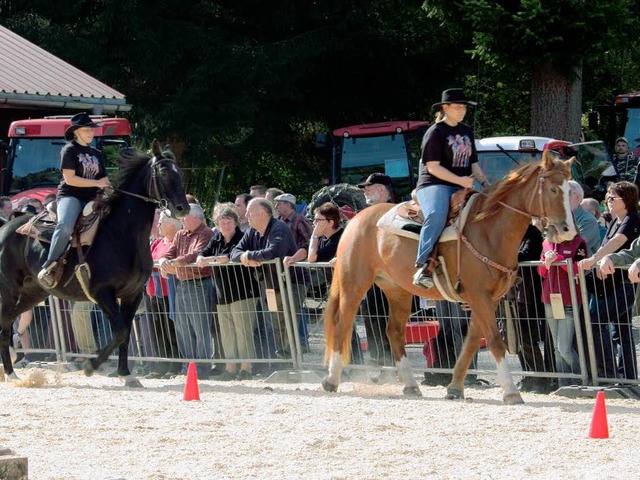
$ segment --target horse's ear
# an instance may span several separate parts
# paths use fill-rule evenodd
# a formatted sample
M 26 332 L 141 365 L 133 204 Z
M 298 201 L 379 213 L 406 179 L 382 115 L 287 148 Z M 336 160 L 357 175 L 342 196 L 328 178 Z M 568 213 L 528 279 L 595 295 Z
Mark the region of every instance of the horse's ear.
M 155 138 L 152 143 L 152 153 L 154 157 L 159 158 L 162 156 L 162 152 L 160 148 L 159 143 Z
M 544 150 L 543 152 L 541 164 L 544 169 L 552 169 L 553 167 L 554 161 L 554 157 L 550 150 Z

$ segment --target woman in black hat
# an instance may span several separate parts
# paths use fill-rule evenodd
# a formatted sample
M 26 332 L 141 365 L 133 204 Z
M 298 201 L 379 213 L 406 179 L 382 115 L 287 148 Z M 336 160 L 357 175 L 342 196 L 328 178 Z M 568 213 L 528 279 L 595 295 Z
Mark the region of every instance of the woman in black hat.
M 416 194 L 424 215 L 424 221 L 421 231 L 416 265 L 418 269 L 413 279 L 413 284 L 429 288 L 433 286 L 429 258 L 436 243 L 445 226 L 451 197 L 457 189 L 473 187 L 474 178 L 484 185 L 486 179 L 477 162 L 477 154 L 474 143 L 474 135 L 472 127 L 462 122 L 465 116 L 468 105 L 475 106 L 475 102 L 469 101 L 461 88 L 455 88 L 443 91 L 441 101 L 432 107 L 439 109 L 436 119 L 436 123 L 427 130 L 423 139 L 421 160 Z
M 63 254 L 67 247 L 76 222 L 84 206 L 96 196 L 98 190 L 110 186 L 101 152 L 90 146 L 94 136 L 94 129 L 102 125 L 93 122 L 89 115 L 83 112 L 72 117 L 70 125 L 65 132 L 65 139 L 69 141 L 61 151 L 61 168 L 63 177 L 58 187 L 57 200 L 57 216 L 58 222 L 54 231 L 48 257 L 38 275 L 40 283 L 47 288 L 55 288 L 55 281 L 53 271 L 57 261 Z

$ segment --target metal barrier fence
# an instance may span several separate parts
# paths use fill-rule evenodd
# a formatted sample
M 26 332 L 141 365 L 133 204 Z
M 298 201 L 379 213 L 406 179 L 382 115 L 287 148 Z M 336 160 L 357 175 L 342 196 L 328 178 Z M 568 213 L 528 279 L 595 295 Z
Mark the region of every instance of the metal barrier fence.
M 323 317 L 333 270 L 328 263 L 298 263 L 287 269 L 277 260 L 252 269 L 231 263 L 212 265 L 212 278 L 171 281 L 158 297 L 146 295 L 135 318 L 130 344 L 130 358 L 139 374 L 149 374 L 158 378 L 185 373 L 187 361 L 197 362 L 200 377 L 209 378 L 212 364 L 224 366 L 229 372 L 267 373 L 284 369 L 322 369 L 324 352 Z M 634 315 L 632 311 L 637 286 L 629 282 L 623 269 L 617 270 L 613 281 L 604 282 L 580 270 L 569 260 L 554 264 L 552 281 L 558 283 L 561 275 L 578 280 L 567 283 L 568 291 L 564 301 L 555 297 L 546 305 L 541 302 L 542 280 L 537 270 L 541 262 L 520 263 L 517 284 L 499 304 L 497 320 L 508 347 L 507 360 L 513 373 L 529 388 L 542 390 L 569 384 L 638 384 Z M 27 359 L 66 362 L 90 357 L 111 338 L 111 327 L 98 308 L 89 302 L 67 302 L 50 296 L 45 305 L 34 308 L 33 319 L 20 341 Z M 407 355 L 416 372 L 424 372 L 426 383 L 447 384 L 462 346 L 470 315 L 457 304 L 415 298 L 407 325 Z M 384 294 L 374 286 L 364 298 L 354 322 L 351 363 L 352 369 L 391 368 L 394 364 L 385 332 L 388 308 Z M 495 374 L 495 362 L 487 348 L 482 348 L 470 366 L 469 377 Z M 17 331 L 24 331 L 28 319 L 22 318 L 22 328 L 16 323 Z

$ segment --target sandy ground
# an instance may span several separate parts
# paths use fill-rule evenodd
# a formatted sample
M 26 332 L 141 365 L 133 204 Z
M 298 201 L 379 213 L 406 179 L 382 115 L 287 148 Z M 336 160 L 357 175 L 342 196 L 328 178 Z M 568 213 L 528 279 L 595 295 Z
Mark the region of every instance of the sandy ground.
M 598 440 L 588 438 L 595 400 L 524 394 L 526 405 L 503 406 L 500 388 L 473 388 L 467 390 L 466 401 L 444 401 L 444 387 L 421 387 L 424 398 L 410 399 L 402 397 L 402 386 L 344 382 L 336 395 L 323 392 L 319 384 L 268 384 L 261 380 L 222 383 L 214 380 L 199 381 L 201 401 L 183 402 L 184 377 L 168 380 L 144 380 L 145 390 L 124 389 L 117 379 L 99 375 L 87 379 L 81 372 L 61 373 L 38 369 L 18 370 L 21 377 L 42 385 L 30 388 L 0 383 L 0 448 L 8 448 L 29 459 L 29 479 L 40 480 L 294 479 L 521 478 L 607 479 L 636 477 L 640 468 L 635 452 L 640 440 L 640 404 L 637 400 L 606 399 L 610 439 Z

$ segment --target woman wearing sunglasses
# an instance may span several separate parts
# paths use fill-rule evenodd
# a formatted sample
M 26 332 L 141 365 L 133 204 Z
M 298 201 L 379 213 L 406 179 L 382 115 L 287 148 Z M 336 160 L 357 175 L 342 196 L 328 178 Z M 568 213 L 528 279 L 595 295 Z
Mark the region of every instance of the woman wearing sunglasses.
M 632 309 L 634 301 L 634 289 L 628 275 L 621 269 L 614 270 L 612 266 L 626 264 L 622 251 L 630 249 L 632 243 L 640 234 L 640 216 L 638 212 L 638 187 L 630 182 L 622 181 L 610 185 L 607 190 L 606 201 L 608 208 L 612 215 L 612 219 L 601 245 L 597 252 L 592 256 L 579 262 L 579 267 L 588 270 L 598 263 L 597 276 L 602 279 L 612 273 L 612 281 L 605 282 L 603 292 L 591 296 L 589 304 L 594 338 L 595 351 L 599 377 L 637 379 L 637 368 L 635 354 L 635 344 L 632 332 Z

